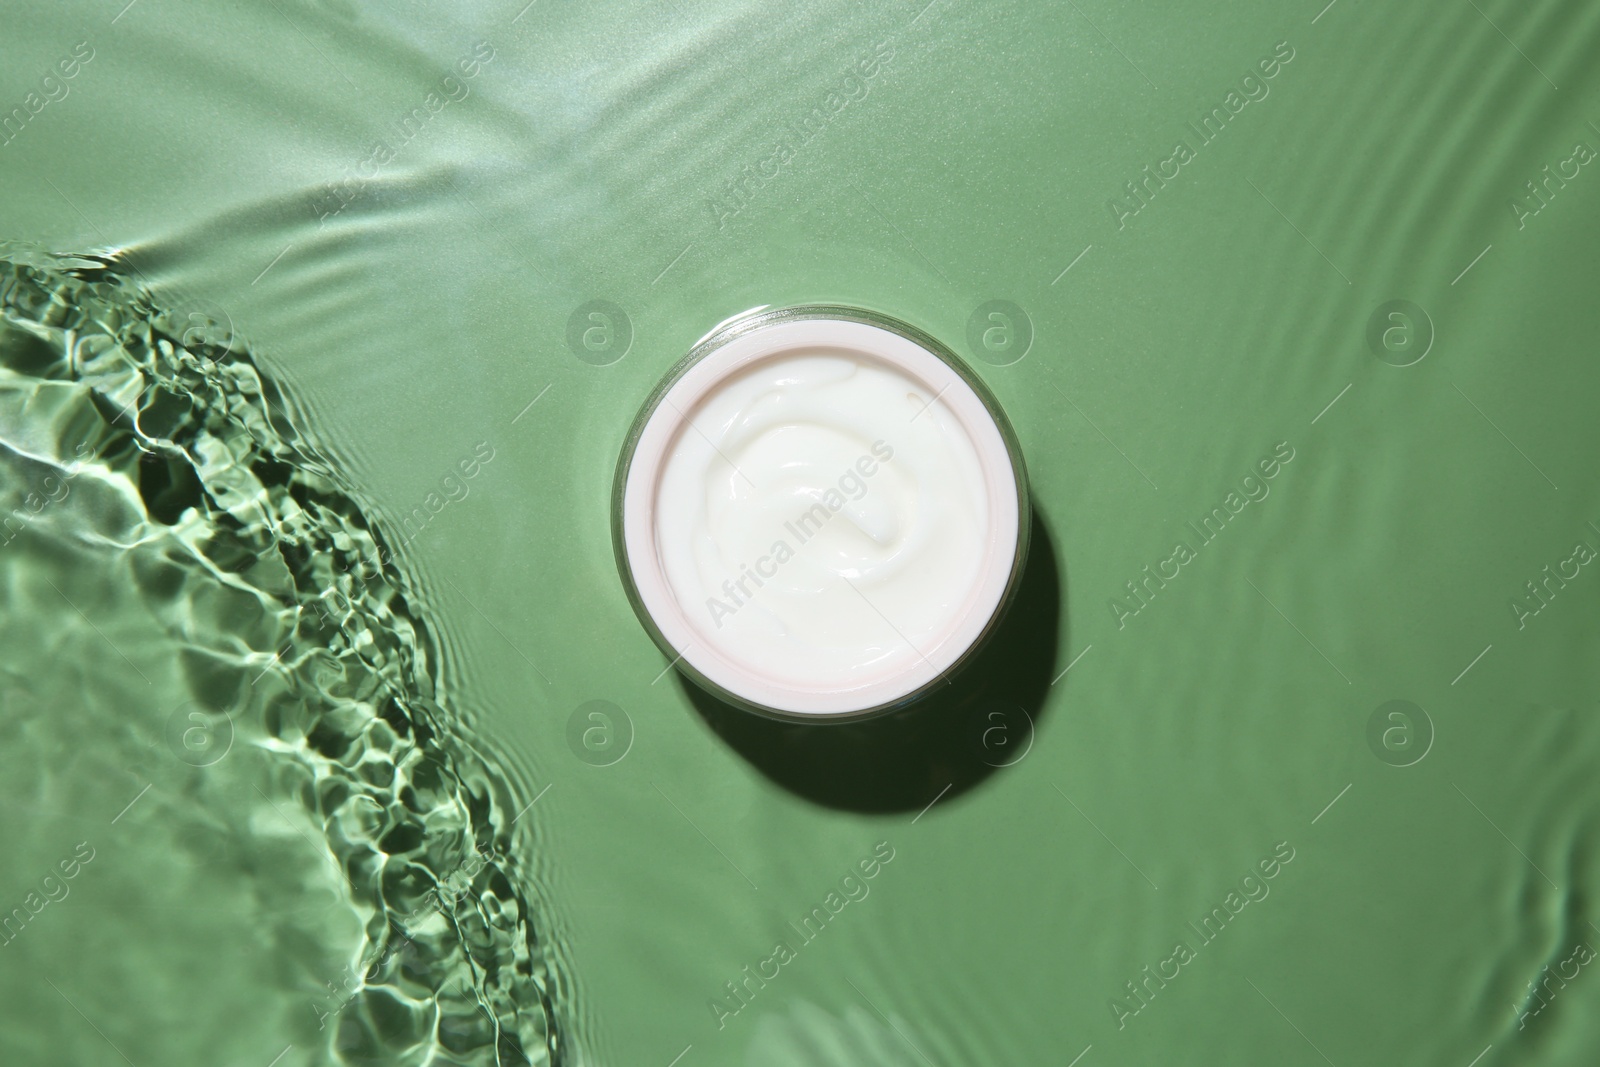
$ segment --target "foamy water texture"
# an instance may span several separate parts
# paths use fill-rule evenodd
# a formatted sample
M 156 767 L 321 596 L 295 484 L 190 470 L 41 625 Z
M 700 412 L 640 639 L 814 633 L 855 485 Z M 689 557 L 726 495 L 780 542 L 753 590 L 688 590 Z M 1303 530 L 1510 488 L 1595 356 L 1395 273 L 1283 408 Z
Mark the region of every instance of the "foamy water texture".
M 3 246 L 0 250 L 0 752 L 0 796 L 8 813 L 7 865 L 17 877 L 0 938 L 7 1062 L 107 1062 L 109 1039 L 74 1020 L 104 1003 L 154 1023 L 121 1050 L 134 1062 L 266 1063 L 290 1045 L 296 1063 L 471 1064 L 564 1062 L 559 987 L 525 866 L 513 858 L 512 825 L 499 775 L 457 735 L 436 687 L 441 652 L 384 540 L 333 470 L 285 418 L 285 398 L 235 340 L 156 307 L 115 262 L 93 256 L 61 259 Z M 126 922 L 84 945 L 112 902 Z

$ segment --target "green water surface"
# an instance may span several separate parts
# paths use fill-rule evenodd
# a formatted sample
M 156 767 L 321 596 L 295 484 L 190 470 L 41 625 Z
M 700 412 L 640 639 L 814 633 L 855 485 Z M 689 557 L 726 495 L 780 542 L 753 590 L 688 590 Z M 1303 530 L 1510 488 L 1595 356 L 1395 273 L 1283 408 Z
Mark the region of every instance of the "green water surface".
M 1300 4 L 639 3 L 67 2 L 8 11 L 0 38 L 0 919 L 0 1062 L 24 1064 L 641 1064 L 647 1067 L 1171 1063 L 1590 1065 L 1600 1047 L 1595 831 L 1600 565 L 1595 277 L 1600 266 L 1600 8 L 1571 0 Z M 634 620 L 608 536 L 611 477 L 627 426 L 656 380 L 716 323 L 757 306 L 842 302 L 903 318 L 964 353 L 1004 405 L 1025 449 L 1038 517 L 1027 589 L 989 656 L 952 703 L 878 724 L 820 730 L 760 723 L 692 693 Z

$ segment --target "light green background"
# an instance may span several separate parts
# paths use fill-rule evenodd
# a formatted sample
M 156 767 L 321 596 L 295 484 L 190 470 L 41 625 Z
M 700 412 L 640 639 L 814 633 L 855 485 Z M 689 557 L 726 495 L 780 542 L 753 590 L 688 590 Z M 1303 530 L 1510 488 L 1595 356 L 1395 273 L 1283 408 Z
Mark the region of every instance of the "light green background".
M 1569 2 L 1139 5 L 936 2 L 762 6 L 695 2 L 401 5 L 75 1 L 7 13 L 0 111 L 16 105 L 83 39 L 95 56 L 0 152 L 0 234 L 67 250 L 118 247 L 170 298 L 220 309 L 294 391 L 304 420 L 394 521 L 482 440 L 497 458 L 405 551 L 455 649 L 454 686 L 521 805 L 549 787 L 526 819 L 574 983 L 565 1011 L 582 1062 L 613 1064 L 947 1064 L 1404 1063 L 1589 1064 L 1600 1041 L 1600 978 L 1585 971 L 1520 1032 L 1512 1005 L 1543 967 L 1594 941 L 1597 571 L 1589 566 L 1521 629 L 1510 601 L 1600 522 L 1594 461 L 1600 169 L 1586 165 L 1522 225 L 1510 202 L 1582 142 L 1600 150 L 1600 8 Z M 654 381 L 713 324 L 754 306 L 831 300 L 895 314 L 963 349 L 971 311 L 992 298 L 1019 304 L 1036 334 L 1027 358 L 1007 367 L 973 361 L 1015 422 L 1064 583 L 1055 683 L 1024 759 L 927 811 L 868 816 L 821 807 L 776 787 L 705 725 L 632 615 L 616 576 L 607 527 L 611 474 L 627 424 Z M 68 1062 L 112 1062 L 104 1037 L 144 1065 L 177 1061 L 182 1019 L 271 996 L 270 967 L 152 977 L 207 925 L 147 923 L 117 901 L 150 891 L 136 843 L 118 852 L 107 834 L 106 878 L 58 906 L 48 977 L 79 997 L 7 1022 Z M 719 1029 L 707 1004 L 881 840 L 896 858 L 746 1009 Z M 1108 1003 L 1284 840 L 1296 858 L 1123 1030 Z M 1295 458 L 1146 608 L 1120 626 L 1109 604 L 1281 441 Z M 723 228 L 706 204 L 881 41 L 894 58 Z M 1107 204 L 1285 40 L 1295 58 L 1122 229 Z M 337 218 L 320 223 L 311 207 L 483 40 L 496 54 Z M 1368 717 L 1391 698 L 1422 705 L 1437 735 L 1415 766 L 1389 767 L 1367 745 Z M 596 368 L 567 350 L 568 316 L 594 298 L 625 308 L 634 338 L 624 359 Z M 596 698 L 624 708 L 635 736 L 621 762 L 594 768 L 568 749 L 568 716 Z M 1394 298 L 1425 308 L 1435 338 L 1421 363 L 1391 367 L 1367 345 L 1368 318 Z M 10 819 L 6 840 L 52 861 L 87 808 Z M 7 868 L 0 890 L 19 898 L 32 875 Z M 179 889 L 162 906 L 203 909 Z

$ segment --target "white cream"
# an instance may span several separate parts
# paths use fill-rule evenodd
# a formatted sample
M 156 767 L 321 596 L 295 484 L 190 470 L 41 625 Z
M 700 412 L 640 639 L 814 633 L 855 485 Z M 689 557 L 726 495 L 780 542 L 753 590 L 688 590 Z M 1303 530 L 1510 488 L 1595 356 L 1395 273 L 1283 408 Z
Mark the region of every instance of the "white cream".
M 1003 438 L 974 390 L 944 362 L 902 336 L 862 322 L 816 321 L 781 323 L 736 339 L 691 367 L 658 404 L 636 446 L 623 503 L 630 569 L 646 609 L 678 655 L 709 680 L 751 703 L 788 713 L 841 714 L 888 704 L 943 674 L 983 631 L 1005 591 L 1018 541 L 1018 489 Z

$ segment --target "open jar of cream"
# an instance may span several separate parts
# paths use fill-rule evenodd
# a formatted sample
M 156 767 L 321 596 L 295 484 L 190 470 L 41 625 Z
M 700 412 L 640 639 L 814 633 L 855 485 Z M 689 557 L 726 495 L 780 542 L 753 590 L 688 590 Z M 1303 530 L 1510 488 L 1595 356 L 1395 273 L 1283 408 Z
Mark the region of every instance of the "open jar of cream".
M 880 314 L 846 307 L 806 306 L 755 312 L 721 325 L 693 348 L 648 396 L 621 452 L 613 493 L 613 540 L 620 573 L 639 619 L 677 669 L 726 702 L 769 716 L 802 721 L 853 719 L 903 707 L 946 683 L 993 632 L 1013 595 L 1025 562 L 1030 515 L 1024 463 L 1014 434 L 995 398 L 958 357 L 920 330 Z

